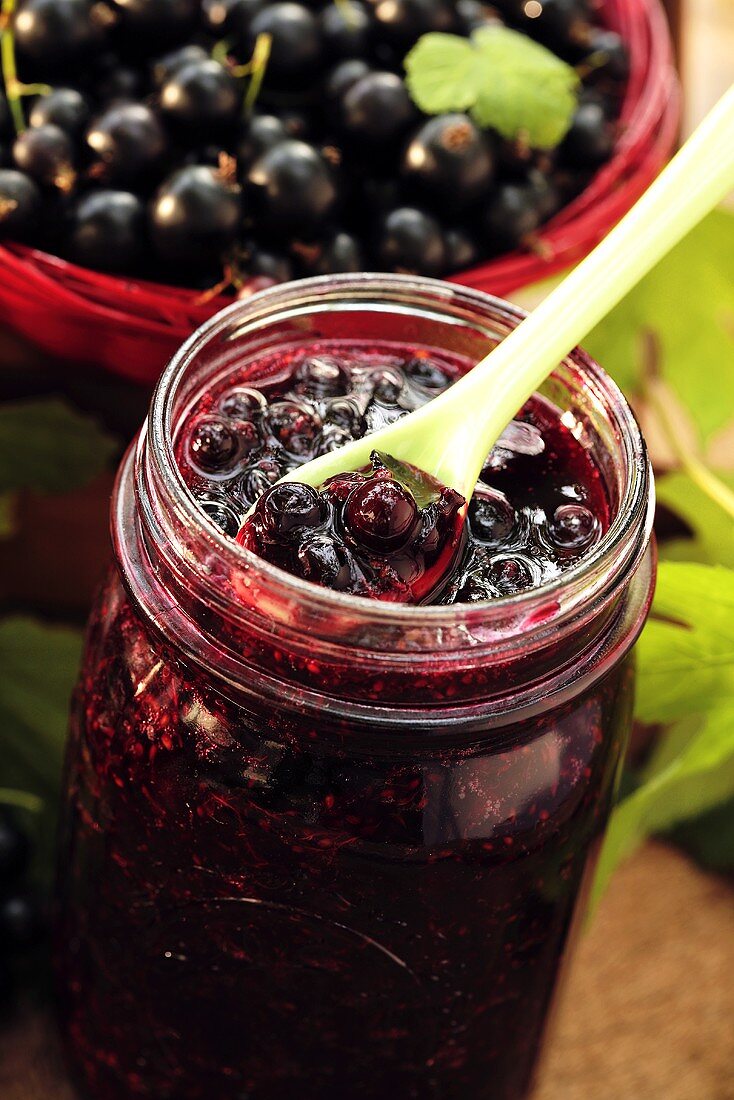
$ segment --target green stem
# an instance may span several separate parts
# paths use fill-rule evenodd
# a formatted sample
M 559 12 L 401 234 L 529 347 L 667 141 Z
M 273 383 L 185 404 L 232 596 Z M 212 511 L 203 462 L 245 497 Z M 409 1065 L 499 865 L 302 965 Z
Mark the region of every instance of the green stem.
M 6 96 L 10 110 L 16 135 L 20 135 L 25 129 L 25 120 L 20 99 L 21 87 L 17 74 L 12 21 L 15 9 L 15 0 L 2 0 L 2 6 L 0 13 L 2 20 L 0 34 L 0 59 Z
M 37 796 L 29 792 L 20 791 L 8 788 L 0 788 L 0 804 L 11 805 L 27 811 L 31 813 L 40 813 L 43 808 L 43 800 Z
M 244 109 L 245 117 L 249 116 L 257 100 L 264 78 L 272 47 L 272 35 L 264 33 L 257 36 L 250 64 L 250 79 L 244 102 Z
M 221 65 L 226 66 L 229 55 L 234 44 L 234 39 L 221 39 L 215 43 L 211 51 L 211 57 Z
M 649 381 L 645 393 L 656 416 L 664 436 L 681 469 L 699 489 L 734 519 L 734 492 L 712 472 L 700 458 L 681 444 L 678 432 L 669 412 L 669 399 L 666 385 L 658 379 Z

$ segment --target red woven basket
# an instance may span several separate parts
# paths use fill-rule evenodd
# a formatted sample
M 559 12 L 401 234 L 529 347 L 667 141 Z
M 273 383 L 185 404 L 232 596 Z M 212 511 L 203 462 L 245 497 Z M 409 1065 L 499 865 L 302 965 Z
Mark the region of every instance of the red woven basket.
M 140 382 L 153 383 L 170 356 L 193 329 L 229 301 L 223 297 L 203 303 L 198 292 L 92 272 L 45 253 L 19 245 L 0 246 L 0 320 L 54 356 L 94 364 Z M 630 54 L 630 75 L 621 113 L 620 134 L 613 158 L 598 172 L 584 191 L 545 226 L 536 251 L 511 253 L 452 278 L 456 281 L 503 296 L 548 276 L 582 258 L 635 201 L 659 171 L 674 146 L 679 116 L 679 95 L 667 22 L 658 0 L 604 0 L 604 21 L 623 36 Z

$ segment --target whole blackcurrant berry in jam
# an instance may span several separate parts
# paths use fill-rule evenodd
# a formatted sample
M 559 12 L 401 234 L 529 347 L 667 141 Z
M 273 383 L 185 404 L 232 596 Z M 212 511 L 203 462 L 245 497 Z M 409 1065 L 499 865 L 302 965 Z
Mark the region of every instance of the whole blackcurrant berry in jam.
M 267 401 L 260 391 L 245 387 L 238 387 L 227 392 L 219 403 L 220 411 L 228 417 L 243 420 L 249 420 L 263 413 L 267 406 Z
M 212 495 L 197 497 L 199 505 L 214 525 L 219 528 L 222 532 L 232 538 L 236 537 L 241 523 L 241 515 L 226 497 L 219 497 Z
M 435 360 L 427 355 L 417 355 L 403 363 L 403 369 L 406 375 L 416 384 L 425 389 L 434 391 L 443 389 L 449 385 L 450 380 L 447 374 Z
M 323 506 L 318 492 L 306 484 L 285 482 L 274 486 L 261 497 L 258 506 L 258 511 L 268 532 L 279 539 L 287 539 L 303 528 L 315 528 L 323 522 Z
M 271 404 L 267 412 L 266 423 L 273 440 L 291 455 L 303 459 L 312 454 L 322 425 L 319 416 L 306 406 L 293 401 L 284 400 Z
M 592 512 L 586 507 L 576 504 L 566 504 L 556 508 L 549 526 L 550 535 L 554 545 L 562 550 L 573 551 L 577 553 L 586 549 L 591 545 L 599 533 L 598 522 Z
M 383 554 L 392 553 L 404 546 L 414 532 L 418 515 L 416 503 L 410 493 L 393 479 L 372 478 L 355 488 L 347 500 L 344 514 L 346 523 L 353 538 L 368 549 Z
M 279 481 L 285 471 L 284 467 L 273 457 L 265 454 L 244 470 L 238 489 L 238 495 L 248 509 L 259 499 L 262 494 Z
M 495 546 L 506 542 L 515 528 L 516 522 L 515 511 L 503 493 L 491 489 L 483 488 L 475 494 L 470 504 L 468 514 L 472 534 L 484 545 Z
M 537 579 L 532 562 L 518 555 L 508 555 L 495 557 L 491 562 L 487 574 L 487 579 L 500 595 L 512 595 L 525 590 L 537 584 Z
M 298 367 L 296 373 L 296 384 L 299 391 L 314 399 L 320 399 L 342 395 L 346 392 L 349 381 L 348 377 L 339 360 L 335 356 L 321 355 L 308 357 Z
M 345 545 L 327 534 L 316 534 L 304 540 L 298 550 L 298 560 L 303 577 L 312 582 L 337 591 L 353 591 L 357 582 L 359 571 L 354 559 Z
M 219 473 L 230 470 L 239 456 L 240 446 L 237 435 L 231 427 L 219 420 L 211 418 L 198 421 L 191 434 L 189 441 L 190 456 L 195 465 L 208 473 Z

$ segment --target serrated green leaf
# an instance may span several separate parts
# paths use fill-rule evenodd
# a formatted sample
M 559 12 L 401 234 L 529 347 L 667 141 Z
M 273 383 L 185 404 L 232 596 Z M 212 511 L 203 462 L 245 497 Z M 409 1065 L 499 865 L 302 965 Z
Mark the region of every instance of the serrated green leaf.
M 46 493 L 60 493 L 85 484 L 106 467 L 117 448 L 114 440 L 98 426 L 93 419 L 73 409 L 61 400 L 53 398 L 8 402 L 0 405 L 0 493 L 26 488 Z
M 386 453 L 374 450 L 373 455 L 392 475 L 397 482 L 410 492 L 419 510 L 439 500 L 442 488 L 438 482 L 425 472 L 400 461 Z
M 549 149 L 559 145 L 569 128 L 577 105 L 578 75 L 574 69 L 543 46 L 524 35 L 500 26 L 490 26 L 475 33 L 473 40 L 480 52 L 485 76 L 471 114 L 480 127 L 496 129 L 505 139 L 513 140 L 521 136 L 534 148 Z
M 469 40 L 455 35 L 431 34 L 423 36 L 405 59 L 407 85 L 414 102 L 428 114 L 468 110 L 479 126 L 493 129 L 509 140 L 521 138 L 535 148 L 552 148 L 560 142 L 569 128 L 577 102 L 579 79 L 574 69 L 543 46 L 522 34 L 499 25 L 479 29 Z
M 704 443 L 734 419 L 734 216 L 724 209 L 711 213 L 663 260 L 584 341 L 584 346 L 629 393 L 640 384 L 646 349 L 646 335 L 652 335 L 659 355 L 658 368 L 672 390 L 684 405 L 698 429 Z
M 694 561 L 709 564 L 720 564 L 734 569 L 734 519 L 705 493 L 684 473 L 672 473 L 656 479 L 656 491 L 658 499 L 683 520 L 694 532 L 693 538 L 679 538 L 660 544 L 661 557 L 667 560 Z M 717 472 L 717 476 L 734 491 L 734 475 Z
M 469 40 L 455 35 L 439 33 L 430 33 L 422 36 L 405 59 L 406 83 L 413 101 L 427 114 L 436 114 L 467 109 L 475 102 L 482 79 L 482 64 L 480 56 Z

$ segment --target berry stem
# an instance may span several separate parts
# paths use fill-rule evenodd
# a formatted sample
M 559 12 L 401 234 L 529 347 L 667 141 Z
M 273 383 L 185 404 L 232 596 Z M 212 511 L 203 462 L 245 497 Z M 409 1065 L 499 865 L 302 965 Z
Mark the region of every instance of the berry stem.
M 2 68 L 4 87 L 14 126 L 17 135 L 22 134 L 26 127 L 21 101 L 22 87 L 18 79 L 12 26 L 12 22 L 15 10 L 15 0 L 2 0 L 2 6 L 0 10 L 0 64 Z
M 250 64 L 250 80 L 244 100 L 244 111 L 245 117 L 250 115 L 259 95 L 270 56 L 272 44 L 272 35 L 264 33 L 257 36 Z
M 227 67 L 228 60 L 235 41 L 231 39 L 221 39 L 215 43 L 211 50 L 211 56 L 212 60 L 216 61 L 224 67 Z
M 669 388 L 657 371 L 658 350 L 657 342 L 652 334 L 648 334 L 646 345 L 649 366 L 645 384 L 644 395 L 682 472 L 686 474 L 697 487 L 734 520 L 734 492 L 709 469 L 699 456 L 681 443 L 680 436 L 671 414 L 672 399 Z

